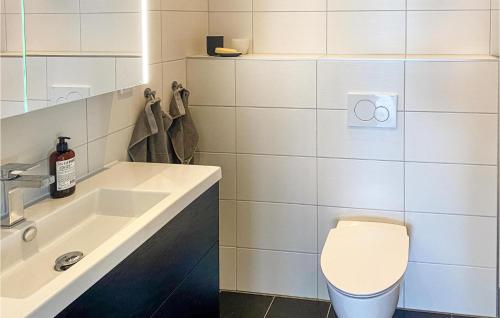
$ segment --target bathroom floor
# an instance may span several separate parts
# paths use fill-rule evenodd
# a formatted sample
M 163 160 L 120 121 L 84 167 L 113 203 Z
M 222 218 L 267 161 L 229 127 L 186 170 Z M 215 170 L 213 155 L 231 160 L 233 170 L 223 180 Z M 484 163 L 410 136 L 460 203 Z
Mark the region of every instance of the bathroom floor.
M 287 298 L 259 295 L 230 292 L 221 292 L 220 297 L 220 318 L 337 318 L 329 302 Z M 466 318 L 463 316 L 455 316 L 439 314 L 407 311 L 402 311 L 398 310 L 393 318 L 446 318 L 459 317 Z

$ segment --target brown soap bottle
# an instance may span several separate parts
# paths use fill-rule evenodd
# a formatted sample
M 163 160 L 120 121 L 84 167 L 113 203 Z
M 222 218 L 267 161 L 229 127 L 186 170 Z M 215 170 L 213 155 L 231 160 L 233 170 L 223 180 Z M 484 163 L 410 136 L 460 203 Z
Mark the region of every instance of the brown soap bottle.
M 50 187 L 50 193 L 52 198 L 64 198 L 74 194 L 76 187 L 76 173 L 75 152 L 69 148 L 66 140 L 72 138 L 66 137 L 58 137 L 59 141 L 56 147 L 56 151 L 51 154 L 50 159 L 50 174 L 55 177 L 55 182 Z

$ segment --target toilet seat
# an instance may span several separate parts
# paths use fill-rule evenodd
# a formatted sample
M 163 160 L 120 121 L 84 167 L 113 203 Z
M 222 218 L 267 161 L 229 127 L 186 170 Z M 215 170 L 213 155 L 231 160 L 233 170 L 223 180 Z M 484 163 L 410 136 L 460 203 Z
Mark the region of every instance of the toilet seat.
M 408 260 L 409 238 L 405 227 L 400 225 L 371 222 L 349 221 L 340 221 L 337 227 L 330 231 L 321 255 L 321 268 L 326 278 L 333 287 L 343 294 L 353 297 L 363 298 L 374 297 L 389 290 L 399 283 L 406 271 Z

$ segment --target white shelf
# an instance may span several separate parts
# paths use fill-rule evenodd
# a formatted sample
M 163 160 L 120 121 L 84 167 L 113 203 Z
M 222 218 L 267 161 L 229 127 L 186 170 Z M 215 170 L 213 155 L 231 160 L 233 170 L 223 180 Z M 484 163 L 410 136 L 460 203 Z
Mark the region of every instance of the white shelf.
M 197 55 L 188 57 L 188 59 L 203 59 L 226 60 L 350 60 L 357 61 L 355 60 L 396 61 L 477 61 L 498 61 L 499 57 L 488 55 L 318 55 L 306 55 L 284 54 L 249 54 L 236 57 L 215 57 L 204 55 Z

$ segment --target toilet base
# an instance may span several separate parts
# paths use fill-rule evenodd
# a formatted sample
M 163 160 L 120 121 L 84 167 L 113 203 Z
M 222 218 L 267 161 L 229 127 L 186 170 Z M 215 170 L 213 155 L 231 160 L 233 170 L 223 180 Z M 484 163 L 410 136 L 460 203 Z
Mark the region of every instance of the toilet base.
M 392 318 L 396 310 L 399 298 L 400 284 L 396 284 L 392 289 L 388 290 L 384 293 L 370 298 L 355 298 L 341 293 L 328 283 L 327 284 L 328 290 L 332 305 L 338 318 Z

